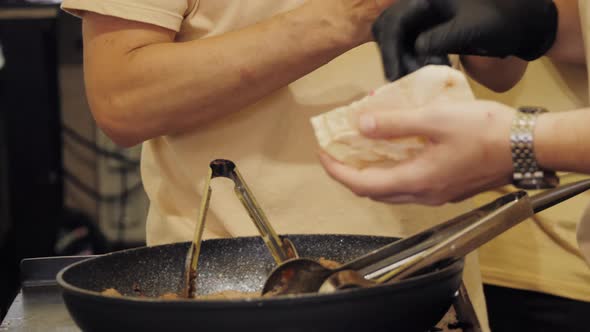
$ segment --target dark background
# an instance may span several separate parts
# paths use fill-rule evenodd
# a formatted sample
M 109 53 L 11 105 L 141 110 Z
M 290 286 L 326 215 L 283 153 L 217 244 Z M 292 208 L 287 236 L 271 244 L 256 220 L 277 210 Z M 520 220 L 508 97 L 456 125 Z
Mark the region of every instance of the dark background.
M 142 245 L 144 243 L 109 242 L 99 230 L 95 216 L 66 206 L 64 195 L 64 189 L 68 183 L 78 188 L 76 194 L 92 204 L 107 200 L 127 204 L 128 189 L 105 198 L 89 185 L 94 179 L 78 178 L 64 166 L 64 141 L 86 150 L 86 154 L 117 159 L 129 167 L 137 167 L 138 161 L 130 161 L 111 151 L 106 151 L 71 128 L 64 127 L 62 112 L 63 99 L 60 93 L 60 66 L 69 65 L 82 66 L 81 21 L 60 11 L 57 4 L 51 5 L 27 2 L 23 0 L 0 0 L 0 42 L 6 62 L 5 67 L 0 70 L 0 310 L 0 322 L 19 289 L 19 263 L 24 258 L 53 256 L 58 255 L 95 254 Z M 56 8 L 58 13 L 56 17 L 37 18 L 29 17 L 3 18 L 2 14 L 9 10 L 26 10 Z M 141 189 L 139 184 L 134 190 Z

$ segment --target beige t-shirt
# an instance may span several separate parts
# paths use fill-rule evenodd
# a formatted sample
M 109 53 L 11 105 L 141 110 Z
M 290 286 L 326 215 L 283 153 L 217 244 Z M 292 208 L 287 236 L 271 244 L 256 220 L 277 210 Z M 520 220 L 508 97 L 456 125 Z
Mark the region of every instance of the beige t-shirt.
M 590 269 L 582 258 L 576 242 L 576 229 L 584 211 L 590 200 L 590 191 L 537 215 L 534 220 L 527 220 L 480 249 L 480 260 L 482 276 L 485 283 L 513 288 L 537 291 L 579 300 L 590 301 Z M 589 95 L 587 72 L 585 66 L 579 66 L 555 63 L 545 57 L 530 64 L 524 78 L 515 88 L 504 94 L 493 93 L 473 82 L 474 92 L 478 98 L 497 100 L 512 106 L 536 105 L 545 107 L 552 111 L 564 111 L 587 107 Z M 501 190 L 480 195 L 475 199 L 479 204 L 501 195 Z M 562 182 L 575 181 L 583 177 L 575 174 L 561 174 Z M 586 31 L 589 27 L 588 12 L 581 6 L 583 22 Z M 505 190 L 515 190 L 509 187 Z
M 142 180 L 151 202 L 147 224 L 147 242 L 151 245 L 188 240 L 192 237 L 203 185 L 210 161 L 217 158 L 229 159 L 234 161 L 276 230 L 281 234 L 312 233 L 365 234 L 396 236 L 405 236 L 474 208 L 471 202 L 434 208 L 414 205 L 397 206 L 378 203 L 358 197 L 326 175 L 318 161 L 316 153 L 317 145 L 309 118 L 359 99 L 385 83 L 378 49 L 374 43 L 368 43 L 348 52 L 315 71 L 270 95 L 254 104 L 183 135 L 158 137 L 144 143 L 142 159 Z M 244 27 L 301 5 L 303 0 L 200 0 L 63 0 L 62 8 L 79 15 L 89 11 L 157 25 L 177 31 L 176 40 L 183 41 L 206 38 Z M 212 183 L 212 197 L 205 230 L 206 238 L 257 235 L 256 230 L 234 193 L 231 181 L 216 178 Z M 471 297 L 477 305 L 482 323 L 487 326 L 476 254 L 466 268 L 467 282 Z
M 382 69 L 377 48 L 373 42 L 350 51 L 317 70 L 251 106 L 212 122 L 194 131 L 180 135 L 159 137 L 146 142 L 143 147 L 142 174 L 145 187 L 151 201 L 147 233 L 149 245 L 190 240 L 201 196 L 203 182 L 211 160 L 218 158 L 230 159 L 235 162 L 276 229 L 282 233 L 355 233 L 405 236 L 473 207 L 469 203 L 433 208 L 412 205 L 396 206 L 378 203 L 357 197 L 348 190 L 328 177 L 320 166 L 316 154 L 317 146 L 309 120 L 313 116 L 358 99 L 384 83 Z M 221 0 L 209 1 L 163 0 L 64 0 L 63 7 L 67 9 L 90 10 L 110 15 L 145 21 L 179 31 L 177 41 L 205 38 L 250 25 L 276 14 L 299 6 L 304 1 L 298 0 L 269 1 L 263 0 L 243 1 Z M 234 194 L 230 182 L 223 179 L 214 179 L 212 199 L 207 222 L 207 236 L 212 237 L 256 234 L 256 230 Z

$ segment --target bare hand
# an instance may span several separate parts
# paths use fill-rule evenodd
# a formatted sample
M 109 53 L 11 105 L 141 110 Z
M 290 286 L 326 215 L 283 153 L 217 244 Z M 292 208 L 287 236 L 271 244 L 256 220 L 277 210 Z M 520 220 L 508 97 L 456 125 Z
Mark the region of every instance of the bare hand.
M 328 174 L 358 195 L 379 201 L 391 203 L 416 203 L 430 205 L 439 205 L 449 202 L 456 202 L 481 192 L 509 183 L 512 170 L 510 143 L 510 129 L 514 115 L 514 109 L 498 103 L 485 101 L 476 101 L 463 103 L 447 103 L 414 110 L 376 111 L 362 113 L 359 119 L 359 127 L 365 136 L 378 139 L 418 136 L 427 137 L 431 143 L 416 157 L 389 168 L 368 167 L 360 170 L 341 164 L 321 151 L 320 159 Z

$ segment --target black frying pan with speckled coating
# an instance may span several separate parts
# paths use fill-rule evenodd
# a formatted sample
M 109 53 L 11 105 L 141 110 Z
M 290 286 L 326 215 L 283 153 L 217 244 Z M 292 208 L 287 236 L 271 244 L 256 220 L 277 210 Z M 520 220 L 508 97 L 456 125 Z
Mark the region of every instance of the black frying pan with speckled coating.
M 293 297 L 262 298 L 249 300 L 165 300 L 153 298 L 169 292 L 181 292 L 184 263 L 189 242 L 168 245 L 134 249 L 109 254 L 74 264 L 61 271 L 58 278 L 68 310 L 78 325 L 85 331 L 278 331 L 364 331 L 381 331 L 424 332 L 437 323 L 447 311 L 461 282 L 463 261 L 450 263 L 395 284 L 366 289 L 347 290 L 327 295 L 310 294 Z M 275 264 L 259 236 L 203 241 L 197 280 L 197 293 L 204 294 L 232 290 L 248 292 L 261 290 L 265 279 Z M 395 238 L 364 236 L 327 235 L 289 235 L 302 257 L 330 259 L 345 262 L 392 242 Z M 110 297 L 99 293 L 108 288 L 116 288 L 125 297 Z

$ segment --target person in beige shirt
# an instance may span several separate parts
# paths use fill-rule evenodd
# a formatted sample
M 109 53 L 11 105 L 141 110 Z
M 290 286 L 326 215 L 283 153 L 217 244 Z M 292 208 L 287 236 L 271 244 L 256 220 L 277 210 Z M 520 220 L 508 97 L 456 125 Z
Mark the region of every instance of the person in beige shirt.
M 515 87 L 505 95 L 494 94 L 473 82 L 475 93 L 480 98 L 501 100 L 510 106 L 537 105 L 564 112 L 539 115 L 534 134 L 534 146 L 537 160 L 542 168 L 573 172 L 590 173 L 590 146 L 587 125 L 590 115 L 588 107 L 588 78 L 587 73 L 590 24 L 588 1 L 558 0 L 554 1 L 536 0 L 441 0 L 437 2 L 401 0 L 384 13 L 376 25 L 376 35 L 382 32 L 385 37 L 379 40 L 382 52 L 399 54 L 411 39 L 418 51 L 417 57 L 455 53 L 462 54 L 461 61 L 464 68 L 474 79 L 495 90 L 504 91 Z M 446 103 L 423 109 L 390 111 L 376 110 L 360 117 L 359 122 L 366 135 L 375 138 L 387 138 L 419 135 L 428 137 L 434 143 L 426 152 L 409 162 L 390 169 L 367 169 L 360 171 L 343 166 L 326 155 L 321 155 L 324 165 L 332 176 L 355 192 L 384 202 L 438 204 L 471 196 L 477 193 L 509 183 L 513 170 L 510 142 L 510 132 L 515 112 L 513 108 L 496 102 L 478 101 L 469 103 Z M 492 331 L 583 331 L 590 325 L 590 270 L 582 257 L 590 255 L 588 249 L 590 210 L 583 212 L 590 201 L 589 193 L 579 196 L 518 226 L 481 250 L 484 281 L 492 285 L 485 288 Z M 394 78 L 416 69 L 414 55 L 390 56 L 383 56 L 390 69 L 388 74 Z M 562 182 L 574 181 L 582 176 L 573 173 L 561 173 Z M 496 197 L 498 193 L 487 193 L 477 197 L 482 204 Z M 427 28 L 409 34 L 404 26 L 417 26 L 416 21 Z M 579 223 L 578 237 L 582 251 L 576 248 L 576 227 Z M 526 60 L 533 60 L 544 54 L 548 56 L 529 65 Z M 504 58 L 479 57 L 468 54 L 485 54 Z M 515 188 L 502 188 L 499 193 Z
M 359 99 L 385 83 L 379 52 L 371 37 L 371 26 L 377 16 L 395 0 L 64 0 L 61 8 L 83 19 L 85 84 L 91 111 L 100 128 L 119 145 L 128 146 L 142 143 L 142 180 L 150 201 L 146 232 L 148 245 L 190 240 L 193 233 L 203 186 L 211 159 L 223 158 L 234 161 L 278 232 L 285 234 L 328 233 L 379 235 L 403 237 L 474 208 L 471 202 L 433 208 L 416 205 L 390 206 L 358 198 L 327 177 L 317 159 L 315 139 L 309 118 Z M 219 179 L 212 183 L 212 197 L 204 236 L 208 238 L 253 235 L 257 232 L 234 194 L 231 184 Z M 464 274 L 469 293 L 476 305 L 481 325 L 487 330 L 487 318 L 476 254 L 468 258 Z

